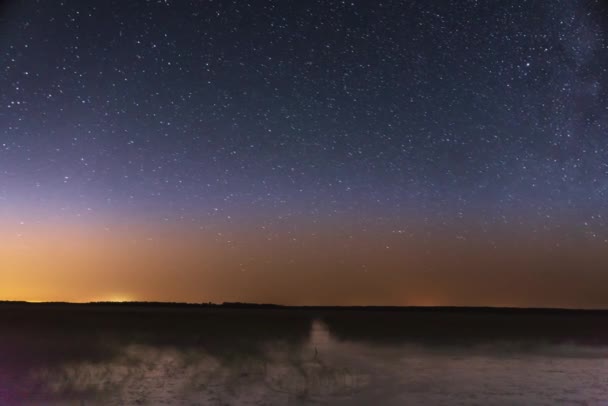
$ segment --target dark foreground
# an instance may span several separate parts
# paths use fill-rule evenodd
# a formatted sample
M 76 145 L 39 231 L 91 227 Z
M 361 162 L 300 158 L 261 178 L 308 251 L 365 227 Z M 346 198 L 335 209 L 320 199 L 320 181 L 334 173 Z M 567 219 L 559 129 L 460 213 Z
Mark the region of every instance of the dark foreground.
M 98 304 L 85 305 L 0 303 L 0 405 L 102 405 L 111 404 L 242 405 L 325 404 L 329 405 L 476 404 L 608 404 L 608 312 L 586 311 L 441 308 L 369 309 L 248 307 L 244 305 L 216 306 L 120 305 Z

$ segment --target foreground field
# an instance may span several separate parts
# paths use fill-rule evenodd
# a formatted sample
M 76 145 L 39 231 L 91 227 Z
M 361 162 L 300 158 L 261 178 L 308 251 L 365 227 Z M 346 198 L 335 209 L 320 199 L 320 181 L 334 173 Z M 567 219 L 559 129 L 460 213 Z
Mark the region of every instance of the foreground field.
M 66 305 L 0 304 L 0 404 L 130 404 L 236 405 L 323 404 L 339 405 L 392 404 L 544 404 L 585 402 L 596 405 L 608 400 L 608 313 L 601 312 L 483 309 L 393 309 L 269 308 L 132 305 Z

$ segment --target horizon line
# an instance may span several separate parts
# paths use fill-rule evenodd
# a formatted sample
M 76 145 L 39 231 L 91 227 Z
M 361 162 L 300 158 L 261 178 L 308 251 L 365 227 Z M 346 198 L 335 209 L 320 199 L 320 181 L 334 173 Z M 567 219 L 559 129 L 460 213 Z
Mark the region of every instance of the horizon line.
M 130 306 L 135 306 L 139 305 L 164 307 L 206 307 L 241 308 L 294 309 L 338 309 L 383 310 L 481 310 L 489 311 L 493 310 L 498 311 L 546 311 L 585 312 L 608 312 L 608 308 L 587 308 L 565 307 L 544 307 L 534 306 L 530 307 L 514 306 L 470 305 L 288 305 L 273 303 L 247 302 L 224 302 L 220 303 L 210 302 L 180 302 L 158 301 L 140 301 L 136 300 L 122 301 L 114 301 L 110 300 L 81 302 L 59 301 L 0 300 L 0 305 L 7 304 L 50 305 L 71 305 L 76 306 L 99 305 Z

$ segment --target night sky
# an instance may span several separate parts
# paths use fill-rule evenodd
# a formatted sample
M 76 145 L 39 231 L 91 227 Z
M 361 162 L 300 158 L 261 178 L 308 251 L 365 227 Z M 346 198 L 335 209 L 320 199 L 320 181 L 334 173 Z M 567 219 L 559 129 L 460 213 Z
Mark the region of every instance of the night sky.
M 245 301 L 297 304 L 474 305 L 608 307 L 608 5 L 600 1 L 563 0 L 529 1 L 160 1 L 25 0 L 9 2 L 0 11 L 0 299 L 88 301 L 92 300 Z

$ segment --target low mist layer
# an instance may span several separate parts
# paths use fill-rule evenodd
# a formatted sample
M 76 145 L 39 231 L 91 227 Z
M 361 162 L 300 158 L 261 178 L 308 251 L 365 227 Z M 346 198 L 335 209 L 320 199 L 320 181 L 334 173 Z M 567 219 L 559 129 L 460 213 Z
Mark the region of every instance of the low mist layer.
M 63 404 L 70 402 L 85 404 L 193 404 L 275 405 L 290 404 L 364 405 L 379 402 L 390 405 L 409 403 L 423 404 L 482 403 L 534 404 L 542 402 L 598 402 L 608 397 L 608 386 L 600 382 L 608 355 L 607 315 L 603 312 L 528 311 L 480 309 L 413 309 L 397 311 L 318 309 L 279 309 L 177 308 L 120 306 L 32 305 L 3 304 L 0 309 L 0 403 L 19 404 Z

